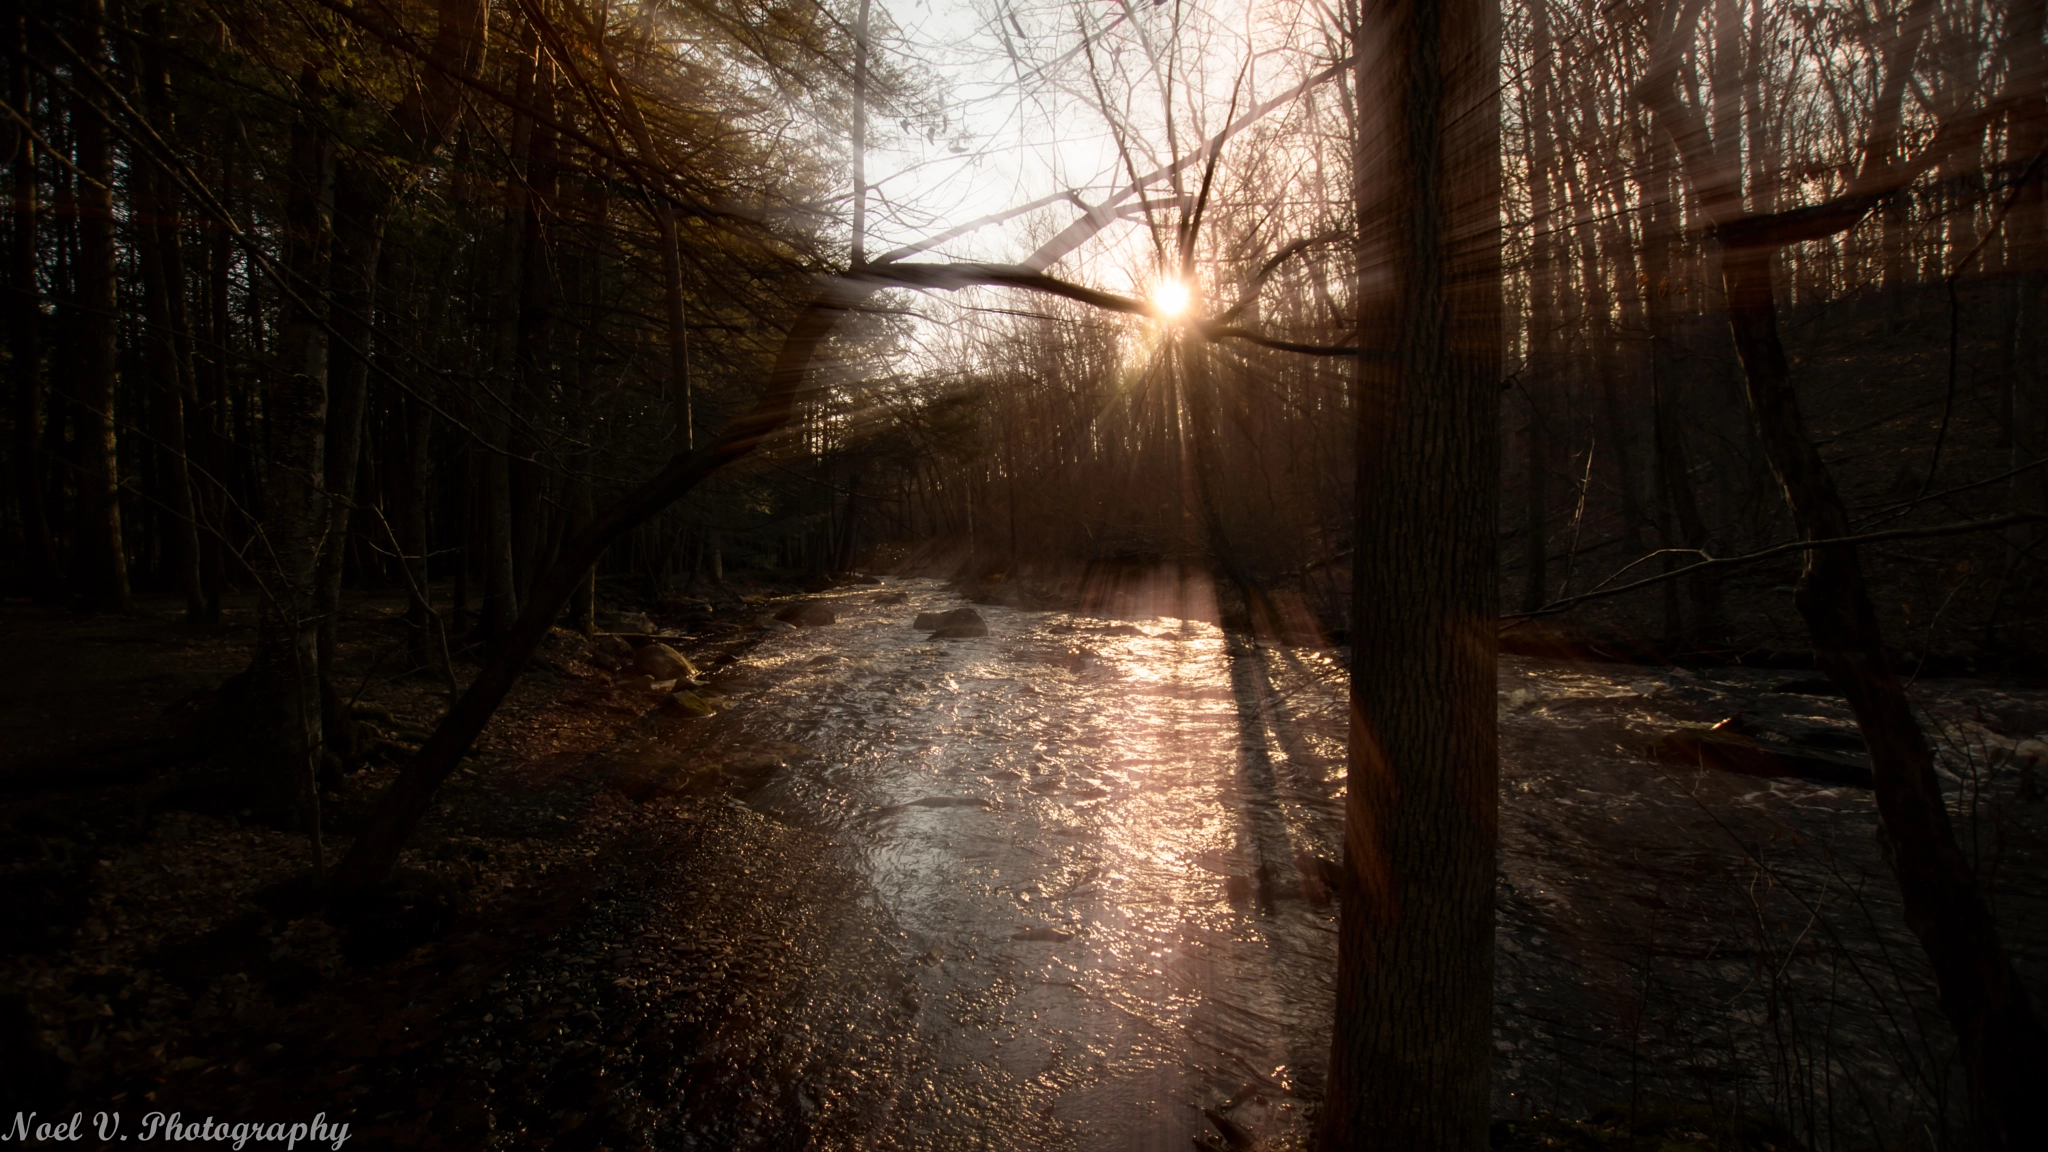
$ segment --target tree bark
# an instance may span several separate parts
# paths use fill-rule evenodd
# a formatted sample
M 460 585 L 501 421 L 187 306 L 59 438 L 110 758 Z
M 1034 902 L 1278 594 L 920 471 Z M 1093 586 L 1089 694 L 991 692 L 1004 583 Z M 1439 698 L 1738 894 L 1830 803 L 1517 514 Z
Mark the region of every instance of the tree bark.
M 2048 172 L 2037 168 L 2020 191 L 2009 221 L 2016 274 L 2013 279 L 2015 314 L 2009 391 L 2011 467 L 2017 469 L 2048 457 L 2048 348 L 2042 333 L 2048 322 Z M 2024 164 L 2048 151 L 2048 44 L 2044 44 L 2044 0 L 2015 0 L 2010 10 L 2006 45 L 2008 84 L 2025 95 L 2009 117 L 2009 155 Z M 2013 475 L 2008 491 L 2008 510 L 2013 513 L 2048 513 L 2048 469 L 2036 468 Z M 2033 563 L 2041 564 L 2040 543 L 2048 527 L 2036 525 L 2012 529 L 2008 536 L 2009 565 L 2031 555 Z
M 76 143 L 78 232 L 76 330 L 77 352 L 73 402 L 77 430 L 80 515 L 75 553 L 79 589 L 88 608 L 125 613 L 131 605 L 120 512 L 115 403 L 118 298 L 112 188 L 114 177 L 108 130 L 98 110 L 78 99 L 73 118 Z M 106 61 L 105 0 L 84 0 L 80 12 L 80 51 L 97 67 Z
M 1357 73 L 1360 111 L 1361 347 L 1397 350 L 1387 361 L 1360 360 L 1351 732 L 1346 804 L 1346 856 L 1331 1062 L 1319 1140 L 1322 1149 L 1485 1149 L 1488 1145 L 1497 791 L 1496 692 L 1498 396 L 1501 342 L 1498 8 L 1488 0 L 1377 0 L 1362 7 Z
M 145 281 L 145 312 L 150 323 L 149 358 L 162 403 L 160 454 L 169 483 L 167 519 L 179 586 L 185 597 L 187 619 L 195 622 L 210 619 L 202 576 L 198 510 L 193 487 L 188 415 L 197 409 L 187 312 L 180 197 L 172 180 L 152 165 L 144 165 L 129 174 L 140 215 L 134 227 Z M 168 141 L 177 139 L 168 73 L 162 50 L 163 25 L 161 5 L 147 11 L 143 28 L 131 46 L 157 133 Z
M 404 465 L 401 471 L 405 488 L 400 563 L 408 574 L 407 636 L 409 661 L 416 668 L 428 667 L 436 657 L 441 637 L 435 634 L 431 595 L 431 579 L 429 517 L 433 475 L 430 448 L 434 414 L 425 402 L 409 397 L 402 403 Z
M 335 164 L 332 260 L 328 272 L 330 299 L 329 323 L 337 340 L 332 354 L 324 442 L 325 524 L 316 576 L 318 627 L 317 671 L 328 742 L 338 754 L 346 755 L 347 717 L 339 713 L 341 702 L 333 672 L 344 565 L 363 446 L 363 429 L 373 335 L 370 319 L 375 308 L 384 230 L 394 191 L 385 178 L 361 158 L 345 158 Z
M 1550 473 L 1554 454 L 1544 402 L 1548 397 L 1556 362 L 1557 307 L 1555 270 L 1557 245 L 1551 180 L 1555 165 L 1555 141 L 1551 113 L 1552 41 L 1546 0 L 1532 0 L 1532 70 L 1529 100 L 1531 227 L 1530 315 L 1526 366 L 1521 389 L 1529 407 L 1523 437 L 1525 483 L 1522 610 L 1535 612 L 1547 602 Z
M 273 822 L 290 825 L 306 820 L 314 803 L 323 729 L 317 677 L 319 621 L 316 575 L 326 512 L 325 442 L 329 371 L 328 340 L 318 302 L 325 279 L 329 224 L 331 156 L 316 107 L 324 90 L 310 67 L 299 81 L 304 106 L 292 132 L 290 182 L 286 190 L 287 269 L 298 300 L 287 300 L 275 371 L 263 401 L 269 451 L 262 484 L 266 495 L 259 538 L 259 637 L 252 665 L 244 741 L 258 809 Z
M 1645 307 L 1651 342 L 1652 432 L 1658 494 L 1683 546 L 1710 555 L 1715 545 L 1699 507 L 1683 407 L 1684 372 L 1676 354 L 1681 329 L 1673 304 L 1677 289 L 1672 253 L 1679 231 L 1679 189 L 1671 177 L 1672 155 L 1668 145 L 1653 144 L 1652 184 L 1648 191 L 1650 218 L 1644 232 Z M 1696 645 L 1716 645 L 1723 640 L 1720 579 L 1711 573 L 1698 573 L 1684 582 L 1692 613 L 1682 635 Z
M 40 598 L 54 598 L 61 587 L 55 543 L 50 524 L 43 480 L 41 437 L 44 425 L 45 393 L 42 370 L 43 305 L 39 274 L 40 188 L 37 147 L 27 125 L 16 125 L 11 135 L 10 163 L 13 198 L 7 253 L 6 313 L 9 339 L 13 433 L 10 461 L 19 522 L 23 575 L 30 592 Z M 10 4 L 4 31 L 10 46 L 9 88 L 12 106 L 32 122 L 35 114 L 26 19 L 18 5 Z
M 518 618 L 522 602 L 516 559 L 512 464 L 508 457 L 514 448 L 516 432 L 513 416 L 518 389 L 519 310 L 525 251 L 526 178 L 534 120 L 529 112 L 539 49 L 537 34 L 530 22 L 522 28 L 515 67 L 515 97 L 519 106 L 512 115 L 510 175 L 504 190 L 505 204 L 498 244 L 500 257 L 492 273 L 499 283 L 491 301 L 496 316 L 491 349 L 493 386 L 479 399 L 483 412 L 480 424 L 488 440 L 482 464 L 485 509 L 483 601 L 479 637 L 494 643 L 508 636 Z

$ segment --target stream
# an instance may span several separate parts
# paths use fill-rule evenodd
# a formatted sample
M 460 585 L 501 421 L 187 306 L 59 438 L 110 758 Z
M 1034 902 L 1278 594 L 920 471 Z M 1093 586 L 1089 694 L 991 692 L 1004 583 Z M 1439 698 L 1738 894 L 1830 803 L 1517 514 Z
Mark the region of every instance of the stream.
M 912 580 L 826 595 L 835 624 L 759 636 L 712 678 L 729 703 L 717 718 L 667 720 L 647 730 L 680 755 L 733 763 L 723 804 L 691 826 L 692 850 L 650 854 L 564 947 L 623 973 L 594 1014 L 636 1058 L 611 1062 L 661 1146 L 1121 1149 L 1300 1146 L 1307 1140 L 1329 1041 L 1338 911 L 1321 878 L 1340 848 L 1345 723 L 1343 650 L 1283 646 L 1223 632 L 1207 577 L 1168 570 L 1104 592 L 1089 614 L 982 607 L 987 637 L 930 640 L 911 618 L 962 604 L 942 583 Z M 1506 1118 L 1686 1104 L 1703 1131 L 1750 1114 L 1787 1118 L 1791 1136 L 1813 1146 L 1957 1123 L 1961 1090 L 1927 971 L 1876 849 L 1868 791 L 1659 764 L 1640 751 L 1661 733 L 1733 717 L 1760 737 L 1856 759 L 1847 707 L 1808 674 L 1581 664 L 1508 657 L 1501 666 L 1502 789 L 1494 1115 Z M 1974 681 L 1914 688 L 1940 743 L 1960 833 L 1994 895 L 2008 945 L 2038 995 L 2048 951 L 2042 805 L 2019 802 L 2017 772 L 1988 765 L 1998 724 L 2048 727 L 2048 693 Z

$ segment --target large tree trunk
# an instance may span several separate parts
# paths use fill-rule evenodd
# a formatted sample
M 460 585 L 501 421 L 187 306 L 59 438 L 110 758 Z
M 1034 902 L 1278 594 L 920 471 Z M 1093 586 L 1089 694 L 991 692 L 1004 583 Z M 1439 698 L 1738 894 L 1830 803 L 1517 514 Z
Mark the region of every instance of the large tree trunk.
M 1336 1017 L 1320 1141 L 1324 1149 L 1485 1149 L 1488 1142 L 1497 791 L 1496 692 L 1498 396 L 1501 348 L 1498 9 L 1490 0 L 1379 0 L 1364 7 L 1359 44 L 1362 347 L 1398 350 L 1388 362 L 1360 361 L 1351 735 L 1346 808 L 1346 866 L 1336 985 Z
M 78 247 L 76 326 L 77 360 L 73 378 L 75 420 L 78 431 L 78 474 L 80 517 L 75 555 L 79 590 L 89 608 L 124 613 L 131 606 L 120 513 L 115 406 L 118 300 L 112 188 L 114 177 L 108 130 L 98 111 L 81 99 L 75 104 L 74 125 L 79 179 L 76 190 Z M 81 52 L 97 66 L 106 61 L 105 0 L 84 0 L 79 12 Z

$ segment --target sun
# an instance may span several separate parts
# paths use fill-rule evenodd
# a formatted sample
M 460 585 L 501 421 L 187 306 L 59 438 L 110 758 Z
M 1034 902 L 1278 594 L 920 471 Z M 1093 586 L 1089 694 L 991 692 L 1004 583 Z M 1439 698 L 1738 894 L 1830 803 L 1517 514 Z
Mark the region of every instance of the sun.
M 1182 280 L 1175 278 L 1164 278 L 1154 283 L 1151 292 L 1151 301 L 1154 312 L 1164 318 L 1177 317 L 1186 311 L 1191 301 L 1191 295 L 1188 285 Z

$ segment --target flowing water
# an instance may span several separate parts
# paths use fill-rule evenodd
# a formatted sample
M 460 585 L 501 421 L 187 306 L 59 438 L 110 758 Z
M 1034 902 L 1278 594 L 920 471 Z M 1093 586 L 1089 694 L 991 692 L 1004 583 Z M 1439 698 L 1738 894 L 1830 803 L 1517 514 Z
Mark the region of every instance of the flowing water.
M 658 738 L 695 755 L 777 750 L 727 801 L 736 828 L 781 829 L 784 840 L 729 838 L 599 919 L 589 931 L 640 936 L 641 966 L 685 946 L 705 958 L 741 939 L 764 939 L 787 957 L 673 1010 L 641 1005 L 672 1073 L 642 1097 L 675 1091 L 697 1103 L 655 1107 L 676 1146 L 1124 1149 L 1300 1145 L 1320 1090 L 1330 1025 L 1337 914 L 1321 879 L 1340 842 L 1344 723 L 1342 650 L 1278 646 L 1223 632 L 1207 578 L 1168 571 L 1102 596 L 1097 615 L 984 607 L 986 638 L 931 640 L 910 619 L 961 602 L 935 581 L 829 595 L 835 625 L 764 635 L 716 677 L 733 702 L 716 720 L 668 722 Z M 1874 809 L 1865 790 L 1669 767 L 1640 752 L 1659 733 L 1736 714 L 1761 735 L 1848 750 L 1855 740 L 1844 706 L 1793 675 L 1736 669 L 1707 674 L 1507 658 L 1502 662 L 1502 818 L 1495 1087 L 1497 1117 L 1695 1101 L 1701 1128 L 1758 1112 L 1789 1118 L 1793 1136 L 1812 1145 L 1951 1123 L 1959 1110 L 1948 1040 L 1873 841 Z M 2022 971 L 2039 990 L 2047 948 L 2041 814 L 1983 762 L 1996 714 L 2048 725 L 2041 692 L 1916 688 L 1941 729 L 1959 825 L 1981 864 Z M 754 902 L 719 924 L 689 908 L 729 889 Z M 818 847 L 815 868 L 777 860 L 795 835 Z
M 1261 1129 L 1288 1129 L 1303 1105 L 1290 1089 L 1324 1059 L 1334 953 L 1335 907 L 1303 894 L 1320 882 L 1312 859 L 1333 857 L 1339 834 L 1343 746 L 1340 668 L 1330 651 L 1275 651 L 1232 645 L 1218 627 L 1207 582 L 1166 577 L 1133 590 L 1118 619 L 985 608 L 987 638 L 930 641 L 907 625 L 918 610 L 959 604 L 937 584 L 916 585 L 908 604 L 877 605 L 871 595 L 839 598 L 840 623 L 765 641 L 748 656 L 750 724 L 818 753 L 812 768 L 785 776 L 749 801 L 786 818 L 831 828 L 915 965 L 922 1024 L 935 1040 L 937 1076 L 1032 1086 L 1038 1131 L 1079 1148 L 1183 1148 L 1210 1125 L 1198 1109 L 1231 1104 Z

